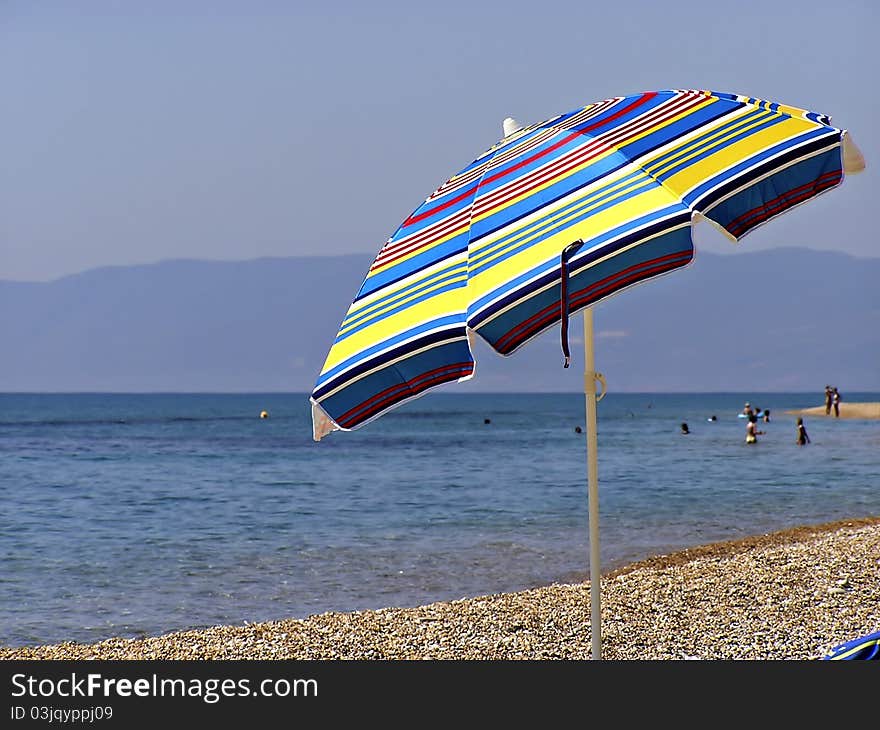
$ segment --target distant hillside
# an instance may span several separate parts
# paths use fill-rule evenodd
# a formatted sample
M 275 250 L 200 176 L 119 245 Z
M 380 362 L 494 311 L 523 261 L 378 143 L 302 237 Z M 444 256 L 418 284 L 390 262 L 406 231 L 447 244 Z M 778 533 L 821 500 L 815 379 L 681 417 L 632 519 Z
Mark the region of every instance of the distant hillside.
M 245 262 L 169 261 L 153 265 L 101 268 L 46 283 L 0 282 L 0 391 L 310 391 L 341 320 L 373 257 L 359 256 L 258 259 Z M 831 381 L 845 391 L 880 390 L 880 259 L 859 259 L 841 254 L 791 248 L 724 256 L 699 252 L 692 266 L 622 293 L 595 308 L 596 364 L 612 391 L 817 391 Z M 456 389 L 521 391 L 530 390 L 580 391 L 582 384 L 579 315 L 571 325 L 573 367 L 563 370 L 558 326 L 506 359 L 479 345 L 476 378 Z

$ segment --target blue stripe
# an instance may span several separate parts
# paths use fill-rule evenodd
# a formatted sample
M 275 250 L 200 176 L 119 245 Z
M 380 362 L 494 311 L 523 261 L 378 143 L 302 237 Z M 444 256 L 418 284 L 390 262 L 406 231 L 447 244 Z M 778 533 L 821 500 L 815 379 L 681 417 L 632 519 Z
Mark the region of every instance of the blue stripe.
M 408 358 L 373 375 L 383 375 L 392 376 L 377 384 L 377 379 L 371 375 L 367 379 L 372 385 L 367 391 L 365 399 L 357 390 L 347 394 L 353 402 L 347 409 L 340 411 L 340 419 L 343 414 L 349 414 L 340 425 L 355 426 L 365 419 L 371 418 L 393 407 L 403 400 L 461 377 L 461 367 L 446 364 L 446 356 L 436 357 L 434 349 L 418 355 L 435 355 L 432 359 L 438 363 L 433 365 L 424 358 Z M 411 378 L 405 379 L 400 377 L 399 368 L 402 363 L 411 371 L 415 362 L 419 362 L 419 371 Z M 367 402 L 378 394 L 390 390 L 394 391 L 383 398 L 377 411 L 377 403 Z M 430 371 L 435 371 L 429 379 L 439 381 L 427 386 L 418 380 Z M 465 352 L 469 361 L 472 363 L 469 353 Z M 331 407 L 342 405 L 334 403 Z M 368 412 L 374 410 L 373 415 Z M 467 350 L 466 344 L 463 349 Z
M 333 344 L 336 344 L 342 341 L 377 322 L 409 309 L 419 303 L 433 298 L 448 291 L 452 291 L 463 288 L 467 285 L 467 279 L 465 276 L 461 282 L 455 282 L 431 291 L 422 295 L 406 301 L 392 308 L 386 309 L 373 315 L 344 334 L 339 335 Z
M 813 156 L 776 172 L 772 175 L 753 184 L 714 207 L 708 214 L 710 218 L 726 228 L 731 225 L 732 220 L 736 222 L 730 232 L 740 238 L 753 228 L 785 211 L 792 205 L 802 201 L 789 202 L 785 197 L 792 195 L 791 191 L 807 183 L 815 185 L 817 180 L 825 173 L 839 173 L 841 168 L 840 157 L 837 149 L 833 149 L 823 154 Z M 761 206 L 774 199 L 774 212 L 764 211 Z M 807 199 L 829 188 L 825 185 L 821 190 L 811 189 Z M 746 220 L 737 220 L 750 211 L 751 215 Z M 801 196 L 804 191 L 798 191 L 795 196 Z
M 650 244 L 659 237 L 670 235 L 677 230 L 683 230 L 689 241 L 691 213 L 688 209 L 680 213 L 624 235 L 603 246 L 598 246 L 581 253 L 572 264 L 572 271 L 576 273 L 595 265 L 602 259 L 629 248 L 638 243 Z M 472 328 L 494 317 L 501 311 L 517 304 L 518 300 L 528 298 L 543 289 L 558 282 L 559 278 L 559 270 L 555 267 L 535 277 L 518 289 L 496 299 L 476 313 L 469 316 L 468 323 Z
M 597 297 L 595 301 L 605 299 L 619 289 L 635 282 L 615 284 L 615 280 L 620 278 L 624 269 L 637 268 L 631 275 L 638 278 L 645 273 L 637 267 L 645 267 L 657 259 L 672 254 L 687 254 L 687 258 L 676 264 L 676 268 L 683 266 L 692 258 L 693 250 L 689 227 L 678 229 L 662 234 L 590 267 L 584 268 L 587 263 L 609 253 L 609 251 L 591 252 L 586 256 L 587 261 L 581 261 L 581 270 L 570 272 L 570 299 L 576 300 L 578 295 L 601 281 L 613 289 Z M 516 305 L 485 324 L 477 324 L 476 331 L 492 346 L 514 328 L 539 312 L 559 302 L 559 283 L 540 292 L 523 292 L 522 298 Z M 543 325 L 539 331 L 543 331 L 560 320 L 556 315 L 552 320 Z M 655 273 L 640 280 L 659 275 Z M 533 332 L 528 338 L 534 337 L 538 332 Z
M 439 245 L 435 244 L 419 254 L 371 274 L 365 280 L 355 300 L 359 299 L 375 291 L 402 279 L 443 260 L 462 253 L 467 249 L 469 237 L 467 229 L 460 234 Z
M 365 319 L 374 319 L 378 316 L 382 316 L 383 308 L 394 305 L 394 301 L 422 293 L 432 287 L 467 273 L 467 261 L 462 261 L 429 277 L 418 283 L 414 283 L 403 291 L 394 291 L 372 302 L 359 311 L 349 313 L 340 326 L 340 330 L 356 325 Z M 462 281 L 458 286 L 466 286 L 466 281 Z
M 472 222 L 471 242 L 477 241 L 482 237 L 506 227 L 517 220 L 545 207 L 579 189 L 588 186 L 631 162 L 618 154 L 610 154 L 592 163 L 575 173 L 571 173 L 538 192 L 533 192 L 523 199 L 514 204 L 510 204 L 477 221 Z
M 490 149 L 491 154 L 485 153 L 471 164 L 464 170 L 469 170 L 476 166 L 484 164 L 489 160 L 508 153 L 521 145 L 526 144 L 532 140 L 536 135 L 544 133 L 545 128 L 536 128 L 515 138 L 511 138 L 509 141 L 499 140 L 494 147 Z
M 623 107 L 641 98 L 641 95 L 627 97 L 595 116 L 587 119 L 569 129 L 559 129 L 559 120 L 554 120 L 553 124 L 542 127 L 542 131 L 549 130 L 555 132 L 548 141 L 537 147 L 528 151 L 491 171 L 491 178 L 501 173 L 501 178 L 481 185 L 479 195 L 483 196 L 510 182 L 509 171 L 517 165 L 521 165 L 524 159 L 532 158 L 570 136 L 571 138 L 567 143 L 553 150 L 552 154 L 541 156 L 516 170 L 516 178 L 527 174 L 544 165 L 555 162 L 567 154 L 592 142 L 594 138 L 608 131 L 613 130 L 669 101 L 672 92 L 664 92 L 621 116 L 614 119 L 609 127 L 607 120 Z M 619 159 L 617 164 L 605 164 L 595 177 L 600 177 L 609 170 L 619 165 Z M 568 116 L 583 112 L 582 108 Z M 589 132 L 581 131 L 589 127 Z
M 665 145 L 673 139 L 690 132 L 699 126 L 723 117 L 741 107 L 741 102 L 729 105 L 717 102 L 699 109 L 678 122 L 664 127 L 633 143 L 621 147 L 620 153 L 608 155 L 572 175 L 565 177 L 539 193 L 527 197 L 514 205 L 510 205 L 472 224 L 471 242 L 497 231 L 570 194 L 580 188 L 588 185 L 631 163 L 633 159 Z
M 396 241 L 403 237 L 412 235 L 437 222 L 447 218 L 459 211 L 470 207 L 479 188 L 480 179 L 477 179 L 464 188 L 456 190 L 449 195 L 424 202 L 411 213 L 407 220 L 418 216 L 427 215 L 416 223 L 408 224 L 404 221 L 390 239 Z M 449 198 L 457 198 L 463 196 L 461 200 L 450 206 L 442 207 L 448 202 Z
M 689 212 L 688 207 L 675 203 L 658 211 L 626 222 L 591 239 L 586 240 L 582 252 L 601 245 L 651 222 L 676 213 Z M 469 322 L 474 313 L 493 300 L 510 292 L 522 286 L 526 281 L 552 269 L 558 269 L 559 265 L 558 256 L 548 261 L 507 282 L 474 302 L 468 309 L 468 318 Z M 577 268 L 577 261 L 586 254 L 582 253 L 572 259 L 571 265 L 573 273 Z M 572 238 L 578 237 L 574 231 Z
M 740 130 L 762 119 L 772 118 L 769 112 L 761 110 L 755 110 L 743 115 L 738 116 L 710 129 L 706 129 L 699 135 L 687 141 L 643 165 L 652 175 L 654 170 L 660 169 L 709 145 L 718 145 L 720 137 Z M 718 114 L 701 118 L 700 123 L 690 130 L 681 129 L 682 134 L 710 123 L 738 109 L 737 105 L 732 105 L 722 114 Z M 628 146 L 624 150 L 628 156 L 634 156 L 634 151 Z M 669 142 L 677 135 L 670 135 Z M 709 109 L 714 109 L 717 105 L 712 105 Z M 688 121 L 691 117 L 687 117 L 684 121 Z
M 647 101 L 638 105 L 623 115 L 617 116 L 621 109 L 644 97 L 644 93 L 626 97 L 616 104 L 611 106 L 600 114 L 585 121 L 581 124 L 575 126 L 573 130 L 592 137 L 598 136 L 612 130 L 616 130 L 630 121 L 647 113 L 669 102 L 676 94 L 671 91 L 661 91 Z M 590 131 L 584 132 L 588 127 Z
M 463 326 L 466 320 L 465 314 L 461 313 L 435 319 L 421 324 L 416 327 L 409 329 L 355 354 L 328 371 L 320 375 L 317 382 L 318 387 L 335 376 L 350 366 L 379 352 L 432 329 L 441 328 L 452 329 Z
M 762 152 L 756 154 L 717 175 L 701 184 L 685 197 L 685 202 L 694 207 L 698 207 L 702 197 L 714 188 L 728 180 L 733 180 L 749 168 L 780 153 L 792 150 L 814 140 L 827 136 L 830 144 L 834 137 L 840 138 L 840 131 L 832 128 L 825 128 L 810 131 L 790 140 L 782 142 Z
M 516 230 L 492 243 L 471 254 L 469 258 L 472 272 L 484 259 L 495 254 L 502 249 L 553 226 L 558 226 L 559 216 L 566 217 L 579 209 L 583 209 L 607 200 L 612 196 L 624 195 L 625 199 L 640 191 L 645 185 L 654 187 L 658 184 L 639 170 L 597 190 L 590 193 L 557 210 L 551 212 L 521 229 Z M 475 249 L 472 242 L 471 248 Z
M 626 157 L 635 160 L 653 150 L 668 144 L 672 141 L 734 112 L 742 106 L 741 104 L 729 104 L 725 102 L 716 102 L 699 108 L 688 113 L 685 117 L 651 132 L 646 136 L 624 145 L 620 149 Z M 675 154 L 678 150 L 673 150 L 668 154 Z
M 655 181 L 647 177 L 641 172 L 628 177 L 634 178 L 627 188 L 611 191 L 603 190 L 602 194 L 595 196 L 591 195 L 568 206 L 562 210 L 564 219 L 560 221 L 558 213 L 554 212 L 551 221 L 549 216 L 524 230 L 512 235 L 509 242 L 505 242 L 506 250 L 502 255 L 481 265 L 480 261 L 488 257 L 497 255 L 499 247 L 494 245 L 487 248 L 487 252 L 472 257 L 469 275 L 472 277 L 555 234 L 638 195 L 643 194 L 648 188 L 655 189 L 659 186 Z M 581 214 L 571 218 L 578 208 L 582 210 Z
M 316 399 L 334 421 L 355 408 L 364 409 L 364 403 L 381 392 L 415 378 L 424 373 L 460 362 L 473 362 L 466 338 L 458 341 L 441 343 L 422 352 L 411 354 L 403 360 L 380 369 L 348 384 L 332 395 Z M 393 408 L 397 403 L 415 395 L 410 391 L 403 389 L 397 398 L 382 408 L 372 418 Z M 460 375 L 456 374 L 448 380 L 457 380 Z M 359 424 L 355 422 L 349 428 L 355 427 Z
M 720 145 L 712 146 L 701 153 L 685 160 L 664 172 L 656 176 L 661 182 L 681 171 L 692 166 L 701 160 L 711 156 L 717 153 L 724 148 L 737 142 L 750 137 L 783 121 L 786 117 L 775 117 L 755 127 L 753 127 L 725 140 Z

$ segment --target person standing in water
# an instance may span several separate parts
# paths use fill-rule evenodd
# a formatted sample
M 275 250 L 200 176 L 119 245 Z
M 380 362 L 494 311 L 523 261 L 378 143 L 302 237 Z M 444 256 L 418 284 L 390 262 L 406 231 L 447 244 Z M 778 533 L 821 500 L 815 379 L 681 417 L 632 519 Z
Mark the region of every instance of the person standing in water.
M 799 416 L 797 419 L 797 436 L 796 443 L 800 446 L 811 442 L 803 423 L 803 419 Z
M 757 443 L 757 435 L 763 432 L 757 431 L 757 416 L 752 414 L 749 415 L 746 430 L 746 438 L 745 440 L 747 444 L 752 444 Z

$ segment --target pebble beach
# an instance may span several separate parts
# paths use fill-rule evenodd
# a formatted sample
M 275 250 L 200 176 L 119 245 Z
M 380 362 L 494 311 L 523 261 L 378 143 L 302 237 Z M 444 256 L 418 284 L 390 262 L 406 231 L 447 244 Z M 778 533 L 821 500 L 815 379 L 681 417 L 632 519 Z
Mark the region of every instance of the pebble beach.
M 838 644 L 880 629 L 880 515 L 794 529 L 657 556 L 607 573 L 602 578 L 602 659 L 615 660 L 818 660 Z M 523 591 L 433 603 L 425 606 L 344 613 L 324 613 L 304 618 L 191 630 L 138 639 L 115 638 L 92 644 L 66 643 L 46 646 L 0 647 L 0 659 L 101 660 L 578 660 L 591 658 L 590 585 L 586 583 L 550 585 Z

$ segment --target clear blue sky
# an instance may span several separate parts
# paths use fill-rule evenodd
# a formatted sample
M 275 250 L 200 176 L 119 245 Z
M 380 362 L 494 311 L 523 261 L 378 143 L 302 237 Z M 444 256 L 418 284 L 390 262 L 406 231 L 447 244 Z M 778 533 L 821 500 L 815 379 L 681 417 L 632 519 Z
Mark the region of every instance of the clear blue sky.
M 880 153 L 877 142 L 880 5 L 872 0 L 695 1 L 535 2 L 378 0 L 374 2 L 133 2 L 102 0 L 0 0 L 0 86 L 2 93 L 0 176 L 0 279 L 47 280 L 99 266 L 152 262 L 172 258 L 238 259 L 312 254 L 373 253 L 428 193 L 501 136 L 501 119 L 510 115 L 528 124 L 610 96 L 664 88 L 706 88 L 767 98 L 829 114 L 836 125 L 850 130 L 869 163 L 867 171 L 743 239 L 743 251 L 792 244 L 880 257 L 876 218 Z M 695 236 L 699 247 L 729 250 L 732 246 L 707 226 Z

